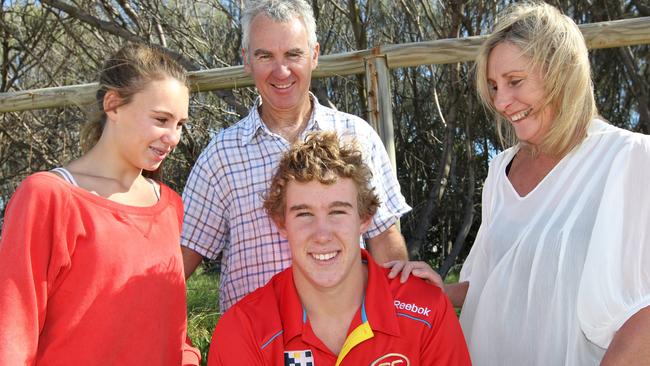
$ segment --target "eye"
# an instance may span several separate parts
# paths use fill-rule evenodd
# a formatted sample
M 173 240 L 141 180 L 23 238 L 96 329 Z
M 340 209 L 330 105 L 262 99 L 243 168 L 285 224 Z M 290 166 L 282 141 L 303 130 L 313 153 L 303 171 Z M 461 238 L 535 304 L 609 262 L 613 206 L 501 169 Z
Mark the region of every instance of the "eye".
M 155 119 L 162 124 L 165 124 L 167 122 L 167 118 L 165 117 L 156 117 Z
M 313 215 L 310 212 L 306 211 L 301 211 L 296 214 L 296 217 L 309 217 Z
M 524 79 L 520 79 L 522 78 L 518 79 L 513 79 L 510 81 L 510 85 L 514 87 L 520 84 Z
M 333 210 L 329 213 L 332 215 L 346 215 L 347 213 L 347 211 L 343 210 Z

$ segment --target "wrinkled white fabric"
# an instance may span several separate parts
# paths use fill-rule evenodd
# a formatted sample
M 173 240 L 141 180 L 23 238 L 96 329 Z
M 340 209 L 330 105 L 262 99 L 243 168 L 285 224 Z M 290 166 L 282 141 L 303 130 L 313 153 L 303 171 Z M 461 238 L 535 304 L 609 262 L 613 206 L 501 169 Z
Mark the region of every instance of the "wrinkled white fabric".
M 600 120 L 593 120 L 585 141 L 568 155 L 524 198 L 518 195 L 505 174 L 506 167 L 518 150 L 517 145 L 501 153 L 492 161 L 483 191 L 482 223 L 474 245 L 462 269 L 460 279 L 470 283 L 460 319 L 474 365 L 598 365 L 615 333 L 633 314 L 650 304 L 650 136 L 636 134 L 611 126 Z

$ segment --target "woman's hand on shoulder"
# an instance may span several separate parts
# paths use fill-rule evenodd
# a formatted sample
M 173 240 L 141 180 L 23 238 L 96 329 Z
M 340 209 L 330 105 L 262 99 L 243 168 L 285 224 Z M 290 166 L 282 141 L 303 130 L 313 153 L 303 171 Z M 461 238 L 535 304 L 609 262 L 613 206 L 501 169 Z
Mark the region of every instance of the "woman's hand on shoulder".
M 427 282 L 435 285 L 439 287 L 444 291 L 444 283 L 440 275 L 433 270 L 426 262 L 418 261 L 390 261 L 381 265 L 385 268 L 389 268 L 391 269 L 388 276 L 391 279 L 397 278 L 401 271 L 400 280 L 401 284 L 405 282 L 410 274 L 423 279 Z

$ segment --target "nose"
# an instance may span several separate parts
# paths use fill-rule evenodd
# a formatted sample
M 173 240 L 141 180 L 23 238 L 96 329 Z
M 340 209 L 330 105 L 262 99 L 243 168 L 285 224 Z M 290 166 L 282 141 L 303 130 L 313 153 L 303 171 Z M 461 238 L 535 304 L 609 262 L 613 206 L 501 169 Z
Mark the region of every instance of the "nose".
M 314 239 L 315 243 L 324 244 L 331 242 L 332 238 L 332 229 L 330 223 L 328 223 L 326 219 L 319 219 L 316 224 Z
M 182 129 L 178 128 L 175 125 L 169 128 L 168 128 L 164 135 L 162 136 L 161 140 L 167 145 L 171 146 L 172 148 L 176 146 L 179 142 L 181 137 Z
M 274 78 L 279 79 L 284 79 L 290 76 L 291 72 L 286 62 L 285 62 L 281 60 L 276 62 L 275 62 L 274 66 L 273 73 Z
M 496 109 L 499 113 L 504 113 L 512 103 L 513 99 L 511 93 L 501 89 L 494 90 L 493 98 L 493 102 Z

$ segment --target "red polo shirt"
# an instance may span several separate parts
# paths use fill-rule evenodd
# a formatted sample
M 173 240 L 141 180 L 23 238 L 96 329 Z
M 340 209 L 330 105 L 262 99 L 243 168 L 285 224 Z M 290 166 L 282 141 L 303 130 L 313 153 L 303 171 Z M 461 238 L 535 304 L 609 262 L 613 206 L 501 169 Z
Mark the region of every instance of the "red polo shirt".
M 439 288 L 412 276 L 402 285 L 398 279 L 391 280 L 387 278 L 388 270 L 378 266 L 363 249 L 362 256 L 368 262 L 368 282 L 364 302 L 357 312 L 348 330 L 348 336 L 339 355 L 333 354 L 314 333 L 296 291 L 291 268 L 276 275 L 263 287 L 245 297 L 224 314 L 215 328 L 208 358 L 208 365 L 274 365 L 297 366 L 347 365 L 400 366 L 471 365 L 464 338 L 452 305 Z

